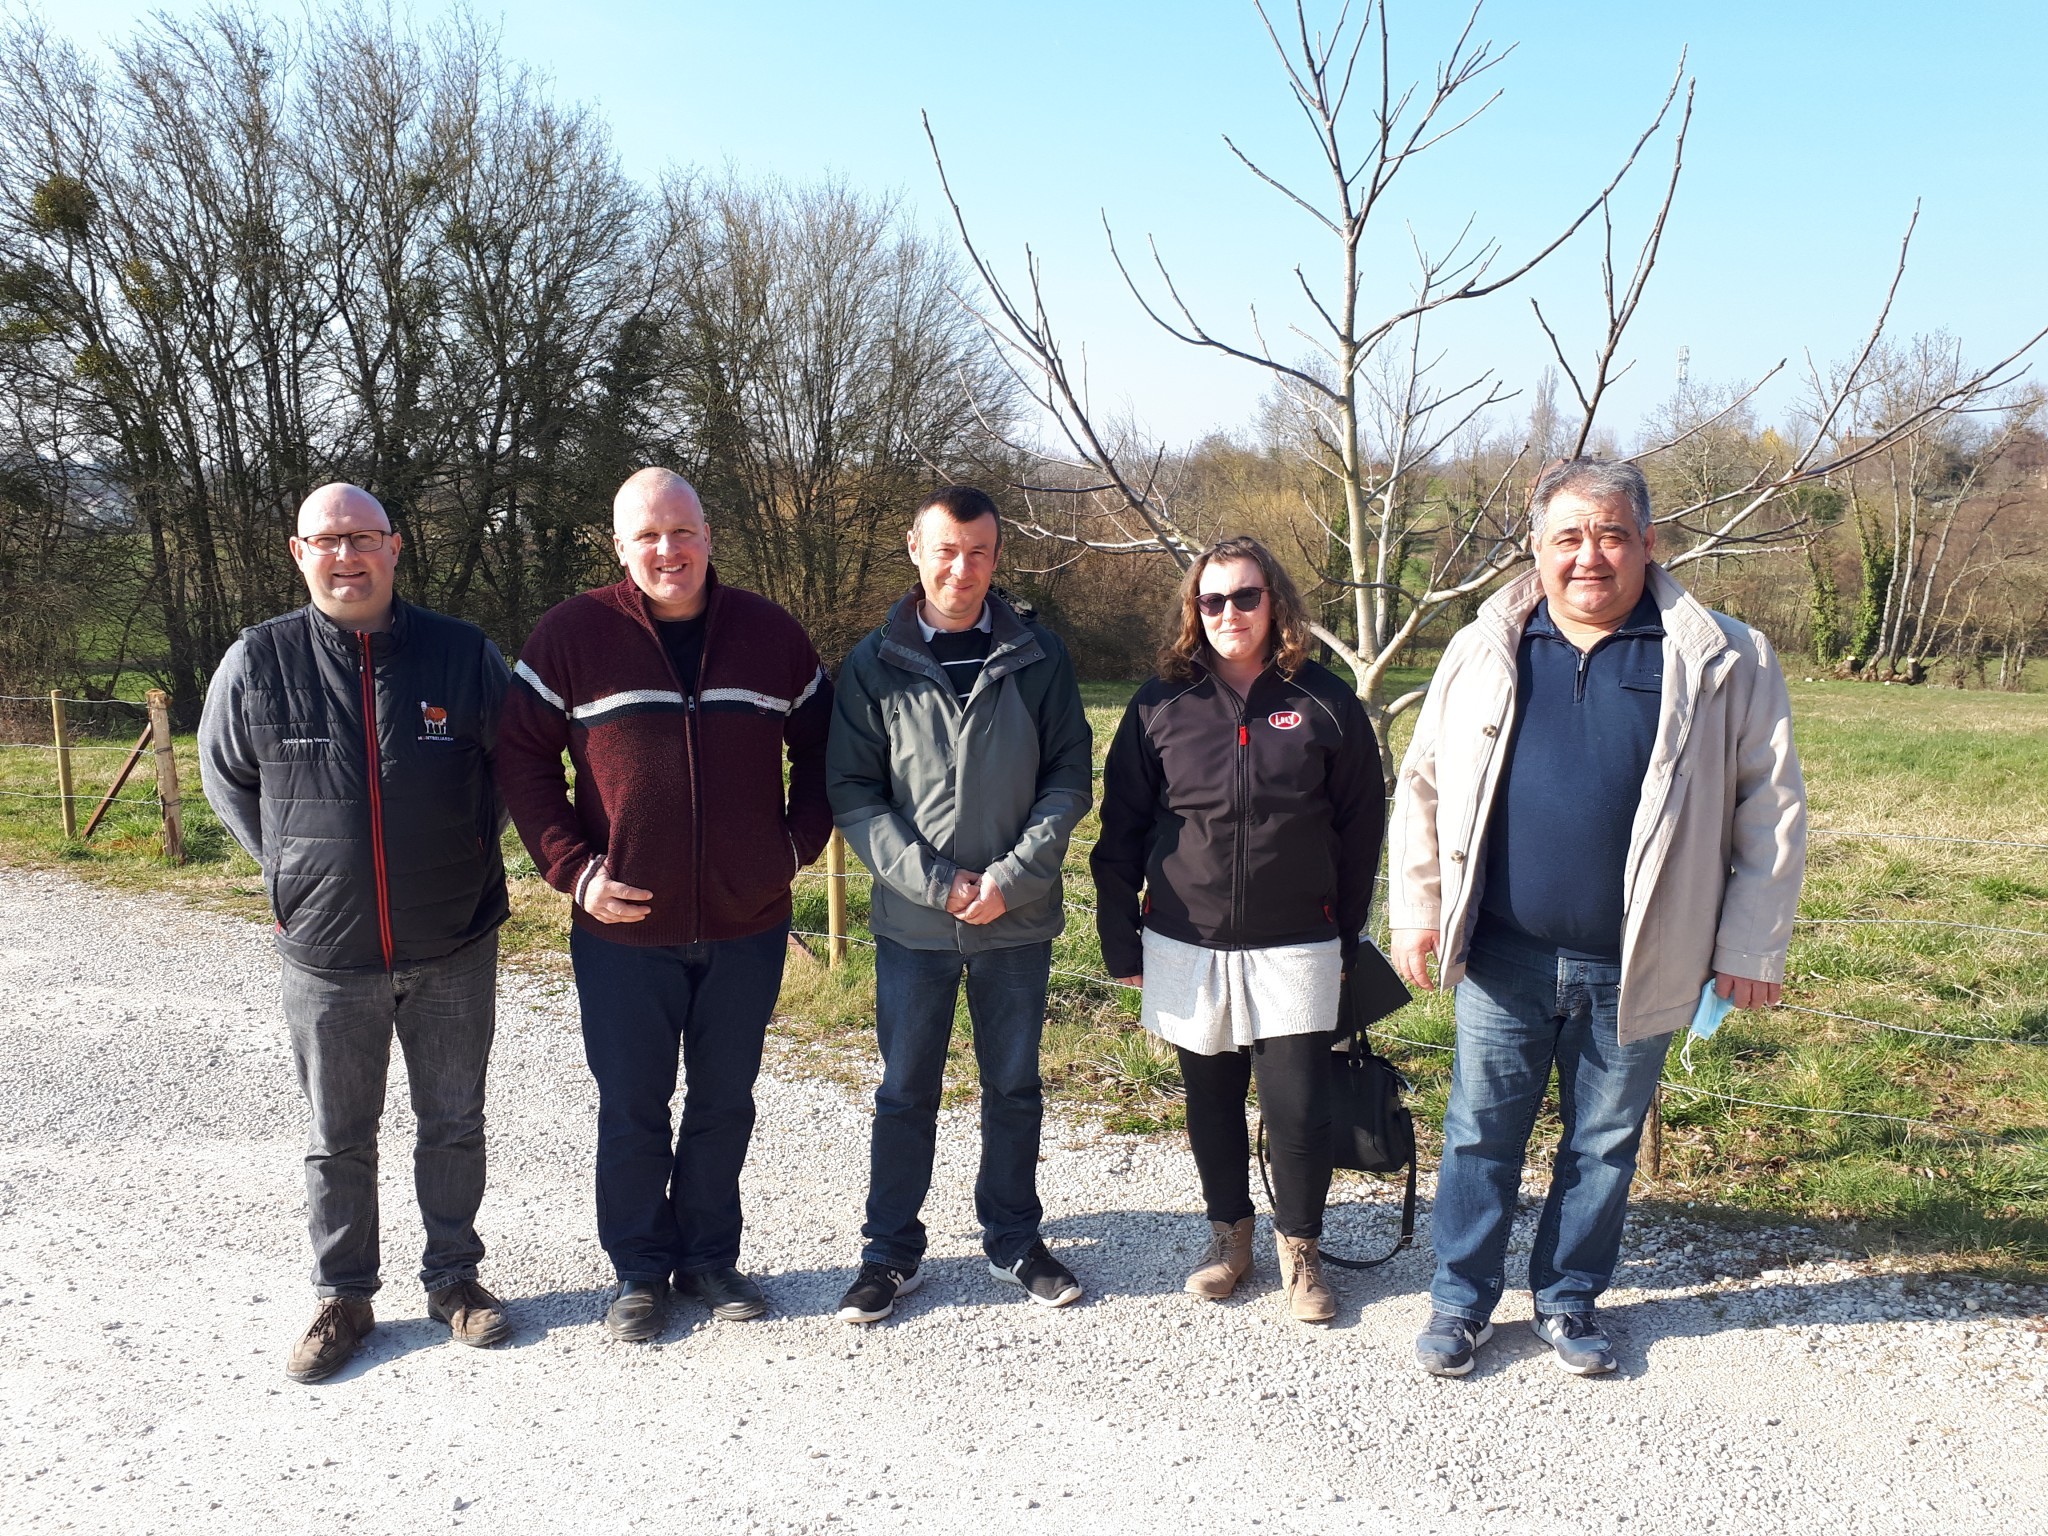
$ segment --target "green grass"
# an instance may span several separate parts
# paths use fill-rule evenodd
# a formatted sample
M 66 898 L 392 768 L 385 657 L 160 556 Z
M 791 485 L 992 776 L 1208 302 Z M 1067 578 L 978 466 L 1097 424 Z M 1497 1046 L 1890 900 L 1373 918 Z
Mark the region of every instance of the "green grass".
M 1673 1090 L 1664 1094 L 1662 1176 L 1641 1175 L 1639 1197 L 1841 1224 L 1854 1241 L 1995 1268 L 2048 1271 L 2048 942 L 2027 934 L 2048 932 L 2048 853 L 2037 849 L 1815 837 L 1790 966 L 1788 1003 L 1916 1029 L 1996 1037 L 1992 1043 L 1948 1042 L 1800 1013 L 1736 1014 L 1683 1071 L 1673 1054 L 1672 1083 L 1816 1112 L 1755 1109 Z M 2048 842 L 2048 695 L 1794 682 L 1795 715 L 1815 829 Z M 1176 1131 L 1183 1122 L 1171 1057 L 1134 1030 L 1135 995 L 1102 984 L 1085 853 L 1098 828 L 1092 814 L 1079 829 L 1068 867 L 1069 928 L 1057 945 L 1044 1048 L 1049 1093 L 1119 1132 Z M 255 867 L 232 846 L 199 795 L 190 739 L 179 741 L 190 862 L 175 871 L 162 864 L 154 806 L 121 806 L 88 848 L 63 841 L 53 802 L 0 795 L 0 860 L 60 866 L 126 890 L 161 893 L 261 920 L 265 904 Z M 791 956 L 777 1029 L 788 1057 L 850 1083 L 872 1075 L 873 952 L 855 943 L 844 966 L 827 967 L 824 940 L 806 939 L 818 959 Z M 1433 1161 L 1447 1081 L 1452 1025 L 1449 1000 L 1431 994 L 1391 1021 L 1385 1047 L 1413 1082 L 1426 1164 Z M 563 967 L 566 907 L 508 838 L 514 910 L 503 944 L 509 965 L 539 971 Z M 0 790 L 51 793 L 55 775 L 46 752 L 0 751 Z M 1085 685 L 1099 758 L 1109 743 L 1130 685 Z M 826 929 L 826 881 L 813 869 L 797 884 L 796 928 Z M 948 1097 L 961 1103 L 973 1094 L 972 1050 L 963 1004 Z M 79 792 L 102 789 L 119 753 L 80 753 Z M 848 888 L 853 935 L 866 936 L 867 883 L 857 868 Z M 1934 1120 L 1952 1132 L 1825 1113 L 1848 1110 Z M 2002 934 L 1897 921 L 1968 922 L 2028 932 Z M 1545 1116 L 1531 1158 L 1547 1159 L 1557 1124 Z M 1395 728 L 1396 751 L 1406 745 L 1407 719 Z M 1392 679 L 1390 695 L 1422 679 Z
M 2048 853 L 2038 849 L 1813 836 L 1809 864 L 1788 972 L 1787 1003 L 1914 1029 L 1996 1037 L 1996 1043 L 1951 1043 L 1788 1010 L 1734 1014 L 1713 1041 L 1694 1049 L 1690 1076 L 1673 1056 L 1666 1078 L 1675 1084 L 1814 1111 L 1847 1110 L 1937 1121 L 1954 1132 L 1812 1113 L 1754 1109 L 1675 1090 L 1665 1093 L 1663 1176 L 1638 1186 L 1647 1196 L 1851 1224 L 1865 1245 L 1940 1252 L 1990 1266 L 2048 1266 L 2048 941 L 2028 935 L 2048 932 Z M 2048 842 L 2048 696 L 1794 682 L 1796 728 L 1815 829 Z M 1398 1045 L 1392 1052 L 1417 1087 L 1420 1118 L 1440 1124 L 1448 1056 Z M 1410 1040 L 1446 1045 L 1453 1039 L 1447 1000 L 1425 997 L 1391 1026 Z M 1539 1158 L 1555 1140 L 1556 1122 L 1548 1115 L 1538 1129 Z M 1996 933 L 1931 924 L 1971 923 L 2030 932 Z

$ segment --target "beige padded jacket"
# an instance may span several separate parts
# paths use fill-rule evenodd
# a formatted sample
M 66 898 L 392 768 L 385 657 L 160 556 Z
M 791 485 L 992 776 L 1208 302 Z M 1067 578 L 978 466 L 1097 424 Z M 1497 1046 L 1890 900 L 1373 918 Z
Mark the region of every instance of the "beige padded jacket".
M 1665 685 L 1656 738 L 1631 834 L 1625 877 L 1619 1036 L 1623 1042 L 1671 1032 L 1689 1021 L 1711 972 L 1781 982 L 1806 856 L 1805 790 L 1792 737 L 1788 691 L 1774 652 L 1762 633 L 1699 604 L 1663 568 L 1651 565 L 1647 578 L 1664 626 Z M 1475 884 L 1486 859 L 1481 845 L 1502 765 L 1500 749 L 1514 720 L 1517 650 L 1523 627 L 1543 593 L 1533 571 L 1497 593 L 1451 641 L 1429 687 L 1398 780 L 1389 834 L 1391 927 L 1438 930 L 1442 986 L 1462 979 L 1477 906 Z

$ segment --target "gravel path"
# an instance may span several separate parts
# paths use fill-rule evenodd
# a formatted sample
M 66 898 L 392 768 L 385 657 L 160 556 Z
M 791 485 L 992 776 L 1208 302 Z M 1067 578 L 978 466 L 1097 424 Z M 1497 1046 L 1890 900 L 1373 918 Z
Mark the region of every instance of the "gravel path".
M 763 1277 L 777 1311 L 756 1324 L 718 1324 L 683 1306 L 657 1346 L 616 1345 L 599 1328 L 608 1275 L 592 1233 L 589 1172 L 594 1106 L 568 996 L 538 983 L 507 981 L 494 1064 L 486 1280 L 512 1301 L 515 1337 L 489 1353 L 447 1345 L 411 1278 L 420 1237 L 407 1176 L 410 1123 L 396 1066 L 385 1136 L 386 1287 L 366 1352 L 329 1384 L 293 1388 L 280 1375 L 286 1348 L 309 1317 L 299 1164 L 301 1113 L 275 1003 L 276 959 L 255 925 L 107 894 L 59 875 L 0 869 L 0 1529 L 158 1531 L 748 1531 L 989 1530 L 1542 1532 L 2042 1530 L 2048 1513 L 2048 1350 L 2042 1289 L 1890 1277 L 1795 1230 L 1638 1221 L 1609 1310 L 1624 1364 L 1616 1377 L 1582 1382 L 1555 1370 L 1513 1295 L 1473 1377 L 1438 1382 L 1407 1363 L 1427 1279 L 1426 1250 L 1369 1275 L 1337 1274 L 1338 1322 L 1312 1331 L 1278 1315 L 1269 1238 L 1248 1294 L 1224 1306 L 1190 1301 L 1177 1284 L 1203 1232 L 1185 1148 L 1051 1125 L 1041 1174 L 1051 1242 L 1091 1289 L 1081 1305 L 1048 1313 L 993 1285 L 980 1259 L 970 1209 L 972 1113 L 948 1112 L 933 1209 L 930 1281 L 888 1324 L 858 1332 L 830 1318 L 857 1248 L 867 1115 L 843 1088 L 770 1069 L 748 1178 L 748 1267 Z M 1333 1220 L 1332 1243 L 1378 1236 L 1390 1215 L 1350 1209 Z

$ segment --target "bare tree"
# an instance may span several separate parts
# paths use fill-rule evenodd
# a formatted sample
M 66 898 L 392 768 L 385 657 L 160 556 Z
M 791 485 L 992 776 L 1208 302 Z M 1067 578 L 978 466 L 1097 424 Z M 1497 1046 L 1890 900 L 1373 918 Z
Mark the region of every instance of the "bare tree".
M 660 281 L 671 322 L 664 366 L 669 415 L 683 459 L 705 495 L 728 565 L 804 619 L 825 651 L 834 654 L 873 622 L 879 585 L 901 579 L 900 532 L 905 506 L 938 475 L 956 470 L 987 423 L 1008 425 L 1004 377 L 980 331 L 951 297 L 961 278 L 954 260 L 905 227 L 893 204 L 830 182 L 806 188 L 745 184 L 729 178 L 677 178 L 666 190 L 666 219 L 673 247 Z
M 214 663 L 239 628 L 299 598 L 284 546 L 295 506 L 319 480 L 347 476 L 386 498 L 407 539 L 402 576 L 411 594 L 478 618 L 507 640 L 607 564 L 593 530 L 638 447 L 629 418 L 650 288 L 644 195 L 620 174 L 601 120 L 557 105 L 461 17 L 429 46 L 353 9 L 301 30 L 227 11 L 188 24 L 160 17 L 136 32 L 105 70 L 31 20 L 0 29 L 0 152 L 15 171 L 0 194 L 0 307 L 17 323 L 6 366 L 33 406 L 4 452 L 114 493 L 115 521 L 148 585 L 146 623 L 122 622 L 122 662 L 133 639 L 188 720 Z
M 1385 219 L 1390 188 L 1435 147 L 1473 124 L 1497 96 L 1478 93 L 1507 52 L 1475 38 L 1476 7 L 1428 82 L 1403 86 L 1391 74 L 1388 14 L 1383 3 L 1341 10 L 1327 33 L 1313 28 L 1306 0 L 1297 0 L 1285 29 L 1255 5 L 1327 178 L 1320 197 L 1280 178 L 1224 139 L 1239 164 L 1307 219 L 1326 241 L 1330 276 L 1319 285 L 1298 265 L 1292 275 L 1312 321 L 1289 332 L 1294 351 L 1274 348 L 1254 311 L 1247 341 L 1229 340 L 1192 312 L 1155 246 L 1149 293 L 1110 236 L 1111 253 L 1135 300 L 1168 336 L 1263 371 L 1293 411 L 1293 439 L 1308 463 L 1337 486 L 1333 515 L 1315 514 L 1341 565 L 1331 582 L 1345 596 L 1345 621 L 1316 631 L 1347 668 L 1384 744 L 1389 722 L 1422 695 L 1381 698 L 1388 672 L 1434 623 L 1469 611 L 1469 604 L 1527 559 L 1521 499 L 1540 461 L 1520 453 L 1474 494 L 1447 493 L 1445 453 L 1509 395 L 1496 374 L 1442 381 L 1425 330 L 1441 311 L 1498 296 L 1551 258 L 1589 222 L 1605 235 L 1600 267 L 1606 326 L 1582 365 L 1537 311 L 1578 411 L 1572 424 L 1550 405 L 1542 434 L 1584 452 L 1609 389 L 1625 370 L 1621 345 L 1654 269 L 1679 181 L 1694 98 L 1683 65 L 1618 169 L 1553 235 L 1514 255 L 1465 231 L 1440 254 L 1415 241 L 1406 290 L 1373 302 L 1389 285 L 1366 266 L 1367 234 Z M 987 299 L 976 308 L 1046 425 L 1043 440 L 1007 439 L 1029 471 L 1012 482 L 1028 508 L 1022 526 L 1084 549 L 1160 554 L 1184 566 L 1202 542 L 1174 498 L 1173 454 L 1100 423 L 1043 303 L 1038 262 L 1027 250 L 1022 291 L 1007 286 L 975 243 L 927 122 L 943 188 Z M 1803 448 L 1660 514 L 1669 566 L 1785 545 L 1799 536 L 1798 522 L 1767 515 L 1788 491 L 1881 448 L 1867 442 L 1832 457 L 1824 453 L 1844 396 L 1838 392 Z M 1625 177 L 1670 123 L 1671 170 L 1633 258 L 1618 262 L 1612 200 Z M 1951 408 L 1997 387 L 2038 336 L 1993 368 L 1957 381 L 1957 393 L 1928 409 Z M 1670 452 L 1714 423 L 1709 418 L 1644 448 L 1636 458 Z M 1844 392 L 1861 380 L 1890 304 L 1889 294 L 1869 345 L 1841 379 Z M 1355 151 L 1345 113 L 1357 87 L 1367 117 Z M 1932 418 L 1927 413 L 1886 426 L 1885 441 L 1900 440 Z M 1756 385 L 1728 405 L 1739 410 Z
M 1918 420 L 1912 433 L 1893 437 L 1837 474 L 1834 481 L 1850 506 L 1864 583 L 1853 649 L 1866 675 L 1885 678 L 1901 671 L 1917 681 L 1927 658 L 1959 640 L 1973 610 L 1974 590 L 2001 560 L 2018 553 L 1999 542 L 2000 519 L 2020 502 L 2008 487 L 1986 494 L 2006 455 L 2038 414 L 2042 397 L 2032 389 L 1991 394 L 1962 387 L 1972 373 L 1955 338 L 1937 334 L 1874 349 L 1866 379 L 1855 388 L 1835 426 L 1838 453 L 1885 436 L 1888 422 Z

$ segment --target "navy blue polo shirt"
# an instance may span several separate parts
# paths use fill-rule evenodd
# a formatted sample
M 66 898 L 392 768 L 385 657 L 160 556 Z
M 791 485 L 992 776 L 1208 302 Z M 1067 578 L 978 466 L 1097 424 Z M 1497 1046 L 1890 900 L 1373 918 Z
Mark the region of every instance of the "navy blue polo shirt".
M 1663 627 L 1656 602 L 1647 588 L 1624 624 L 1582 653 L 1552 622 L 1545 599 L 1528 619 L 1517 653 L 1517 703 L 1506 756 L 1486 830 L 1480 925 L 1499 924 L 1571 958 L 1618 963 L 1624 923 L 1623 883 L 1631 832 L 1656 736 L 1663 692 Z

